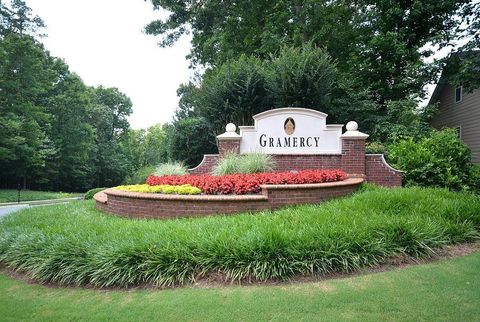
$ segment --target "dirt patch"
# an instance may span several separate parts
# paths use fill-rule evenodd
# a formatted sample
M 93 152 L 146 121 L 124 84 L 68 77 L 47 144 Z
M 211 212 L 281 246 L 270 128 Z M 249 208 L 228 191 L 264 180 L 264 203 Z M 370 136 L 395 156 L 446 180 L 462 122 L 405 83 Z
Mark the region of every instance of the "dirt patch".
M 231 286 L 253 285 L 258 286 L 270 286 L 277 285 L 284 286 L 294 284 L 317 282 L 334 279 L 341 279 L 350 277 L 384 272 L 413 265 L 425 264 L 462 256 L 478 252 L 480 252 L 480 243 L 463 243 L 465 244 L 450 245 L 440 248 L 435 249 L 433 254 L 429 257 L 425 258 L 415 258 L 407 256 L 396 256 L 377 266 L 369 267 L 350 273 L 340 273 L 336 272 L 320 275 L 297 276 L 284 280 L 274 280 L 260 281 L 252 279 L 237 281 L 229 281 L 226 275 L 218 272 L 197 276 L 196 280 L 193 284 L 179 285 L 172 287 L 160 287 L 149 284 L 126 288 L 102 288 L 86 286 L 78 287 L 67 286 L 54 283 L 42 283 L 29 277 L 27 274 L 10 269 L 4 265 L 0 265 L 0 272 L 1 272 L 15 279 L 20 280 L 29 284 L 40 284 L 47 287 L 54 288 L 73 288 L 93 289 L 107 292 L 110 291 L 125 291 L 129 292 L 138 290 L 151 289 L 171 289 L 176 287 L 199 288 L 227 288 Z M 325 289 L 326 293 L 334 290 L 332 289 Z M 324 287 L 321 283 L 318 287 Z

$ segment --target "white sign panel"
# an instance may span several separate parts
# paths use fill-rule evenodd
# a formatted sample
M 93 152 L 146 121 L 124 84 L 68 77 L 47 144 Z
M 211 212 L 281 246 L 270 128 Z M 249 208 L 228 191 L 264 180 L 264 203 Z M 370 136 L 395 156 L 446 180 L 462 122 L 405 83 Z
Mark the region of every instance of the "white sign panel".
M 259 152 L 263 152 L 269 154 L 341 154 L 341 139 L 343 125 L 326 125 L 326 119 L 327 115 L 323 113 L 313 110 L 300 108 L 280 108 L 267 111 L 253 116 L 254 122 L 254 126 L 240 126 L 240 153 Z

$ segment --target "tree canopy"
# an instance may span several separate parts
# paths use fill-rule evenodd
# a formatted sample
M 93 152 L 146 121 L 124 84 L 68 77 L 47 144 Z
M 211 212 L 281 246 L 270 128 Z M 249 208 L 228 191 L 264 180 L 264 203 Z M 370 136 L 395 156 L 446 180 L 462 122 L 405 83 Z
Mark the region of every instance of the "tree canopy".
M 127 117 L 132 113 L 132 101 L 116 88 L 92 87 L 85 85 L 79 76 L 71 72 L 68 67 L 61 59 L 51 56 L 39 40 L 44 26 L 43 21 L 33 14 L 23 1 L 15 0 L 8 7 L 1 1 L 0 6 L 0 187 L 13 187 L 20 183 L 25 187 L 47 189 L 74 191 L 84 191 L 95 186 L 109 186 L 121 183 L 125 177 L 144 165 L 157 162 L 166 157 L 166 152 L 161 153 L 160 142 L 164 137 L 156 130 L 159 126 L 148 130 L 145 139 L 141 131 L 131 130 Z
M 243 55 L 264 59 L 278 52 L 284 46 L 300 47 L 307 43 L 323 48 L 337 63 L 338 68 L 355 80 L 356 88 L 369 88 L 375 101 L 384 107 L 389 100 L 399 100 L 416 96 L 423 96 L 422 87 L 437 77 L 435 65 L 425 63 L 424 59 L 432 55 L 432 46 L 444 47 L 465 36 L 458 30 L 467 19 L 473 20 L 469 30 L 474 33 L 478 32 L 475 23 L 478 23 L 478 7 L 467 0 L 416 0 L 406 1 L 372 0 L 351 1 L 337 0 L 282 0 L 278 1 L 258 0 L 223 1 L 217 0 L 198 1 L 194 0 L 151 0 L 155 9 L 165 9 L 172 13 L 166 19 L 151 21 L 145 29 L 148 34 L 161 35 L 160 46 L 169 46 L 186 33 L 192 33 L 192 50 L 189 56 L 193 65 L 218 66 L 232 59 L 237 59 Z

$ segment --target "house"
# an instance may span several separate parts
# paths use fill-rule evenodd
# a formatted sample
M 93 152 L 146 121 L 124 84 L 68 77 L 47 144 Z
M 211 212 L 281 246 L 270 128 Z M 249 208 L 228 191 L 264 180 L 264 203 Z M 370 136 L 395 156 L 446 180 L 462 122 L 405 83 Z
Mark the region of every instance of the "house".
M 469 93 L 461 86 L 451 84 L 442 76 L 432 95 L 429 104 L 439 103 L 439 108 L 438 112 L 429 123 L 435 128 L 440 129 L 447 127 L 456 129 L 459 137 L 472 151 L 472 163 L 480 163 L 480 88 Z

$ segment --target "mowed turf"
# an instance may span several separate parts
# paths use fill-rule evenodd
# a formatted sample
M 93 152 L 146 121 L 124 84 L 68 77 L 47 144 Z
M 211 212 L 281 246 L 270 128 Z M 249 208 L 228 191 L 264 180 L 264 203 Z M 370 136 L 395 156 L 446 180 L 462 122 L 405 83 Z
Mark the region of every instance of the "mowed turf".
M 463 257 L 424 265 L 411 266 L 387 272 L 327 281 L 269 286 L 233 286 L 205 289 L 186 288 L 165 290 L 106 291 L 68 288 L 53 288 L 25 283 L 0 274 L 0 320 L 5 321 L 320 321 L 480 321 L 480 278 L 478 274 L 480 265 L 480 252 Z
M 24 190 L 20 190 L 20 201 L 26 201 L 45 200 L 66 198 L 75 197 L 81 195 L 77 193 L 53 192 L 44 191 Z M 11 189 L 0 189 L 0 203 L 11 202 L 18 202 L 18 191 Z
M 435 189 L 387 189 L 368 187 L 354 196 L 316 205 L 286 208 L 275 212 L 174 220 L 133 220 L 104 214 L 95 210 L 93 201 L 28 209 L 0 219 L 0 263 L 26 273 L 37 281 L 58 283 L 65 285 L 93 285 L 97 287 L 129 287 L 147 284 L 172 286 L 191 283 L 209 274 L 220 274 L 229 280 L 255 279 L 260 280 L 287 278 L 293 276 L 353 271 L 383 262 L 392 256 L 405 255 L 416 257 L 428 257 L 436 247 L 478 239 L 480 223 L 480 196 L 456 193 Z

